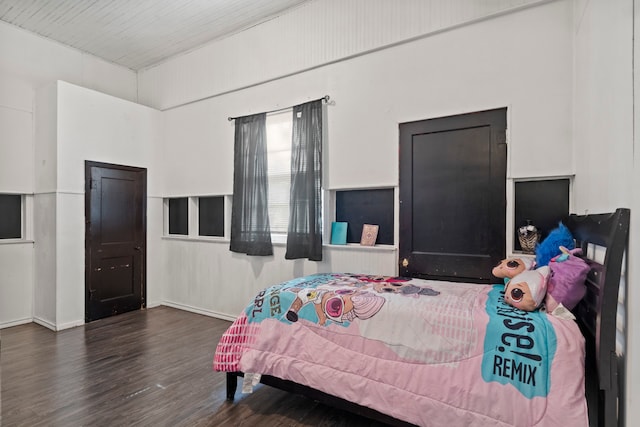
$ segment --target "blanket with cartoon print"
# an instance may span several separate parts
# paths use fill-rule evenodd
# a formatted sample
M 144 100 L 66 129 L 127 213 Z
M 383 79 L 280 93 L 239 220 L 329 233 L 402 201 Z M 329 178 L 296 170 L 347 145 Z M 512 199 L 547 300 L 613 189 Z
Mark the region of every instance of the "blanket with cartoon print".
M 225 333 L 217 346 L 214 362 L 214 370 L 267 374 L 301 383 L 418 425 L 447 425 L 461 421 L 466 425 L 587 425 L 583 380 L 584 340 L 574 322 L 555 318 L 540 312 L 523 312 L 503 302 L 503 285 L 490 286 L 395 277 L 334 273 L 302 277 L 262 290 Z

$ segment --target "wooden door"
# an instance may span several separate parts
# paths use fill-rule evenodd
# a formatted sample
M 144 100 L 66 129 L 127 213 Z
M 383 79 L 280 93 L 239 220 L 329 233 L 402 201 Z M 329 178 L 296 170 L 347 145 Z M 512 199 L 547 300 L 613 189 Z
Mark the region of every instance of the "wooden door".
M 85 211 L 86 223 L 85 246 L 85 267 L 86 271 L 85 292 L 85 321 L 90 321 L 129 311 L 139 309 L 145 305 L 146 265 L 146 169 L 86 161 L 85 166 Z
M 506 247 L 506 108 L 400 124 L 400 232 L 399 251 L 400 273 L 407 276 L 484 283 L 492 281 L 491 268 L 505 257 Z

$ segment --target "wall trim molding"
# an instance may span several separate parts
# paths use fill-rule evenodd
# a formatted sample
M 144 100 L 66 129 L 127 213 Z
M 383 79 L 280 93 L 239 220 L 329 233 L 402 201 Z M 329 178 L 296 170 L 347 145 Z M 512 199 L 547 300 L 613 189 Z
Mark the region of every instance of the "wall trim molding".
M 49 321 L 37 317 L 33 317 L 33 322 L 39 325 L 47 328 L 55 332 L 57 331 L 56 326 L 55 324 Z
M 163 301 L 161 305 L 164 305 L 169 307 L 191 312 L 216 318 L 233 322 L 238 317 L 231 315 L 210 310 L 202 309 L 197 308 L 192 306 L 179 303 L 171 302 L 167 301 Z
M 8 328 L 10 327 L 17 326 L 33 322 L 33 318 L 23 318 L 25 319 L 14 320 L 1 323 L 0 324 L 0 329 Z

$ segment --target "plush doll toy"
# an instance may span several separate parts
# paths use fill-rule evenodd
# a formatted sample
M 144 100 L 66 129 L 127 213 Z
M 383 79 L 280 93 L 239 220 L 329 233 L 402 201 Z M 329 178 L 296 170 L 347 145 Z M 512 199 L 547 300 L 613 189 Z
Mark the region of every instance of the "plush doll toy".
M 534 260 L 530 258 L 510 258 L 502 260 L 497 266 L 492 269 L 492 273 L 495 277 L 504 279 L 505 285 L 511 279 L 515 276 L 525 271 L 533 268 L 534 264 Z
M 538 308 L 545 298 L 550 270 L 549 266 L 545 266 L 534 270 L 527 270 L 520 273 L 513 277 L 505 286 L 505 293 L 504 300 L 510 305 L 525 311 L 533 311 Z
M 574 249 L 575 245 L 573 237 L 569 229 L 560 221 L 557 228 L 553 229 L 544 240 L 537 245 L 535 249 L 536 257 L 536 265 L 540 267 L 548 265 L 551 259 L 562 254 L 559 248 L 564 247 L 570 250 Z

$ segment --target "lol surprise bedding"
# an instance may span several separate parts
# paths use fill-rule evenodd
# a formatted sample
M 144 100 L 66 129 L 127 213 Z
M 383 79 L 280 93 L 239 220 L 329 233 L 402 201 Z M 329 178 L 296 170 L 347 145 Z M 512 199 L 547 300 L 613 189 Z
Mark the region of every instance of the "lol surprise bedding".
M 216 371 L 266 374 L 300 383 L 417 425 L 588 426 L 586 402 L 584 396 L 584 340 L 575 322 L 554 317 L 541 312 L 525 312 L 504 303 L 503 285 L 490 286 L 404 278 L 332 273 L 299 278 L 262 290 L 225 333 L 218 344 L 213 364 Z

